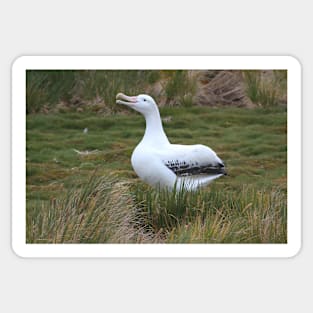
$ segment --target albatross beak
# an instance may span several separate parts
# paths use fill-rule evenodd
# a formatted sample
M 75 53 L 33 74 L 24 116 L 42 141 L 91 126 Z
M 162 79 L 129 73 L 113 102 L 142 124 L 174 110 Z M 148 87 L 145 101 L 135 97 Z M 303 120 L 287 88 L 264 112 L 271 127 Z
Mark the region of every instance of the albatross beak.
M 122 93 L 118 93 L 116 96 L 116 103 L 119 104 L 130 105 L 134 105 L 137 101 L 137 97 L 135 96 L 128 96 Z M 126 101 L 123 101 L 124 100 Z

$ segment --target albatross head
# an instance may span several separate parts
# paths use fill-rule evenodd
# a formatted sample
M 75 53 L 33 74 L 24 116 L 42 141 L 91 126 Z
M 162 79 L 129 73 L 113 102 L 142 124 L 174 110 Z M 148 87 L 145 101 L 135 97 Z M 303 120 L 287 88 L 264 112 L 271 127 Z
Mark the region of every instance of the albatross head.
M 116 97 L 116 103 L 119 104 L 123 104 L 139 112 L 145 116 L 153 112 L 157 109 L 157 106 L 154 100 L 151 96 L 143 94 L 136 96 L 128 96 L 122 93 L 118 93 Z

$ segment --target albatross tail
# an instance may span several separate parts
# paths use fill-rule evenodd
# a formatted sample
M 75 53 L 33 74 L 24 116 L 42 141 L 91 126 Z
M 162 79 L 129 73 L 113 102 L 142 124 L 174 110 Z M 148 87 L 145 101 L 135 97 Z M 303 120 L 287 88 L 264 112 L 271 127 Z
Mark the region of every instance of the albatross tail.
M 205 186 L 209 184 L 214 180 L 224 175 L 225 174 L 215 174 L 217 175 L 213 175 L 207 176 L 199 175 L 191 177 L 178 177 L 176 183 L 176 188 L 179 188 L 177 189 L 183 188 L 190 191 Z

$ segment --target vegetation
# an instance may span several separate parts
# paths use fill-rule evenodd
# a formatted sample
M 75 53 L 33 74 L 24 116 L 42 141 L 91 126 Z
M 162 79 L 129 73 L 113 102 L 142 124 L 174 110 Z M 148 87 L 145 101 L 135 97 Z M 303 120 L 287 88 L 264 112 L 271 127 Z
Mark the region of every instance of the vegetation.
M 90 180 L 85 184 L 83 188 L 69 190 L 65 197 L 54 199 L 48 203 L 42 202 L 37 202 L 28 208 L 27 217 L 27 241 L 31 243 L 88 243 L 111 242 L 115 243 L 146 242 L 150 241 L 150 234 L 145 228 L 143 217 L 133 204 L 133 200 L 125 184 L 114 178 L 97 178 L 93 175 Z
M 153 190 L 144 185 L 132 186 L 130 181 L 126 182 L 116 177 L 92 177 L 82 188 L 70 190 L 65 196 L 47 202 L 39 201 L 30 206 L 27 213 L 27 239 L 29 243 L 181 243 L 286 243 L 286 219 L 287 211 L 285 194 L 279 190 L 263 191 L 254 190 L 249 187 L 241 189 L 239 193 L 231 190 L 226 192 L 219 188 L 212 188 L 210 192 L 201 190 L 194 192 L 188 192 L 181 190 L 171 192 L 164 190 Z
M 170 75 L 167 82 L 165 86 L 165 93 L 169 101 L 170 102 L 174 100 L 174 104 L 184 106 L 193 106 L 193 98 L 196 92 L 197 88 L 197 84 L 195 79 L 191 75 L 188 71 L 180 70 L 178 71 L 170 71 Z
M 107 107 L 115 112 L 117 108 L 114 101 L 114 96 L 123 89 L 125 93 L 134 94 L 142 92 L 142 86 L 154 83 L 159 77 L 159 71 L 151 71 L 113 70 L 109 71 L 99 70 L 40 70 L 27 70 L 27 91 L 26 93 L 27 113 L 36 113 L 43 109 L 49 110 L 63 103 L 66 105 L 71 104 L 79 104 L 83 102 L 84 105 L 96 105 L 102 101 Z
M 247 87 L 247 93 L 250 99 L 256 104 L 263 106 L 276 106 L 280 104 L 279 102 L 282 96 L 286 95 L 287 89 L 287 71 L 279 70 L 273 71 L 274 75 L 270 77 L 262 77 L 262 71 L 256 70 L 247 70 L 243 72 L 245 80 Z M 267 71 L 263 76 L 268 73 Z
M 172 143 L 201 143 L 211 146 L 225 162 L 230 176 L 220 178 L 208 187 L 192 193 L 177 190 L 173 193 L 154 190 L 139 180 L 131 168 L 130 159 L 132 151 L 144 133 L 144 118 L 135 112 L 117 111 L 114 115 L 96 113 L 92 111 L 78 112 L 58 112 L 46 114 L 27 114 L 27 242 L 32 243 L 82 242 L 87 243 L 109 242 L 114 243 L 263 243 L 284 243 L 287 239 L 287 188 L 286 184 L 287 146 L 287 113 L 285 107 L 273 107 L 250 109 L 225 107 L 224 108 L 193 107 L 165 107 L 161 109 L 165 129 Z
M 159 99 L 159 103 L 169 106 L 182 106 L 189 107 L 197 104 L 200 89 L 203 83 L 212 80 L 221 71 L 211 71 L 161 70 L 34 70 L 27 70 L 26 113 L 44 113 L 78 111 L 91 111 L 112 114 L 122 111 L 123 107 L 115 106 L 114 95 L 121 91 L 127 94 L 138 94 L 144 91 Z M 279 70 L 267 71 L 245 70 L 241 76 L 245 86 L 247 94 L 253 104 L 264 107 L 286 104 L 287 84 L 287 71 Z M 237 95 L 239 86 L 225 78 L 214 82 L 213 96 L 218 97 L 225 93 L 226 97 Z M 156 83 L 160 87 L 154 88 Z M 216 86 L 217 83 L 226 85 L 220 85 Z

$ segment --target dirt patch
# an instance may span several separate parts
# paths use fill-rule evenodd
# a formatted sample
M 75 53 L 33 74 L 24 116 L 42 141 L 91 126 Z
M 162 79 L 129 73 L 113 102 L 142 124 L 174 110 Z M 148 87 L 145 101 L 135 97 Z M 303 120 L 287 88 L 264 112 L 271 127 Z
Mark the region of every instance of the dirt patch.
M 250 107 L 255 107 L 255 106 L 246 94 L 246 88 L 241 71 L 228 71 L 206 70 L 199 72 L 199 87 L 196 96 L 196 104 L 204 106 L 225 106 Z

